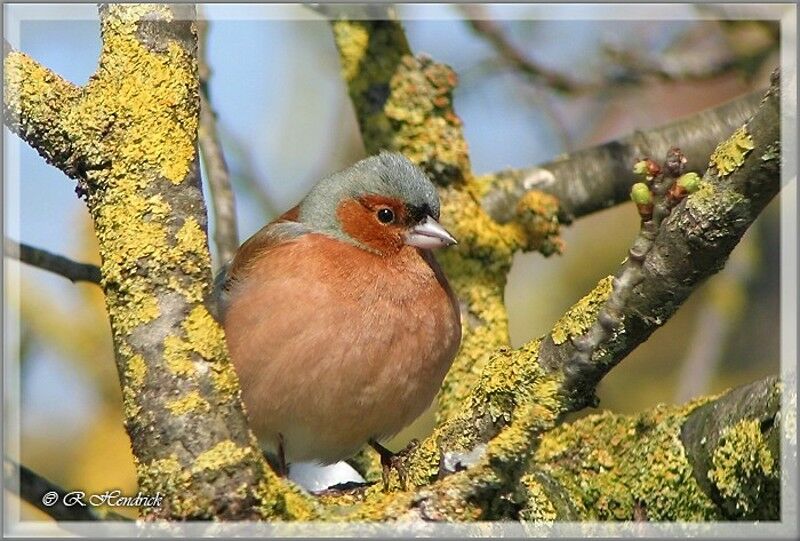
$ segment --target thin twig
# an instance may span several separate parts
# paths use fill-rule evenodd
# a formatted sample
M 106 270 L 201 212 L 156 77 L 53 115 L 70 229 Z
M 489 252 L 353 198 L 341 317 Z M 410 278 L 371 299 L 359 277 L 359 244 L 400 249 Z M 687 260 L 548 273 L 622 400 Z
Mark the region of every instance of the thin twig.
M 761 66 L 777 48 L 777 40 L 755 50 L 727 58 L 698 70 L 685 69 L 677 70 L 667 65 L 658 57 L 649 58 L 634 52 L 617 48 L 605 47 L 604 52 L 614 63 L 616 68 L 623 72 L 602 77 L 595 81 L 578 80 L 566 74 L 548 68 L 535 61 L 514 44 L 497 24 L 489 18 L 484 7 L 477 5 L 464 5 L 459 8 L 464 14 L 467 22 L 477 35 L 490 43 L 503 63 L 524 76 L 533 83 L 545 86 L 556 92 L 563 94 L 584 94 L 602 91 L 614 87 L 620 88 L 643 84 L 646 80 L 671 81 L 692 81 L 713 79 L 733 71 L 746 69 L 750 66 Z M 679 39 L 684 39 L 684 34 L 680 34 Z
M 197 22 L 199 47 L 198 64 L 200 83 L 200 112 L 198 140 L 205 167 L 206 178 L 208 182 L 215 219 L 214 239 L 221 263 L 231 260 L 239 244 L 237 220 L 234 193 L 231 185 L 229 172 L 220 141 L 216 123 L 216 116 L 210 103 L 208 85 L 210 70 L 206 62 L 207 22 L 200 14 Z
M 4 457 L 4 483 L 9 487 L 14 488 L 18 486 L 20 498 L 58 521 L 98 521 L 103 520 L 91 507 L 78 505 L 70 506 L 64 504 L 64 497 L 68 492 L 37 473 L 24 466 Z M 46 505 L 44 501 L 50 501 L 51 494 L 55 494 L 50 505 Z M 127 518 L 114 516 L 126 520 Z
M 92 264 L 77 262 L 66 257 L 43 250 L 23 243 L 19 243 L 9 238 L 4 238 L 4 255 L 17 259 L 24 263 L 58 274 L 74 282 L 84 281 L 100 285 L 101 275 L 99 267 Z
M 487 18 L 484 7 L 477 5 L 466 4 L 459 7 L 468 19 L 467 21 L 476 33 L 488 41 L 494 48 L 503 61 L 526 76 L 534 82 L 542 83 L 556 91 L 568 93 L 583 90 L 585 85 L 555 71 L 549 69 L 535 62 L 516 47 L 507 37 L 500 27 L 493 21 Z

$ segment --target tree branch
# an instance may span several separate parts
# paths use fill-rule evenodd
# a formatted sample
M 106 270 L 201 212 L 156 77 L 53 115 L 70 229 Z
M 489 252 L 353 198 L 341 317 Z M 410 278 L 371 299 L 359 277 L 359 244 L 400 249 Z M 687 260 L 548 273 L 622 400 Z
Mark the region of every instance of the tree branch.
M 4 51 L 4 93 L 3 108 L 4 122 L 11 131 L 21 137 L 49 163 L 61 169 L 71 177 L 77 178 L 84 165 L 77 158 L 76 137 L 69 124 L 68 113 L 80 97 L 81 90 L 48 69 L 42 66 L 25 54 L 14 50 L 5 42 Z
M 654 231 L 644 229 L 614 280 L 605 279 L 584 301 L 580 309 L 564 317 L 542 343 L 540 362 L 548 369 L 564 374 L 565 407 L 568 412 L 580 409 L 592 401 L 594 389 L 601 378 L 667 320 L 705 278 L 719 271 L 745 231 L 780 188 L 780 139 L 779 82 L 777 74 L 754 116 L 716 149 L 698 191 L 692 194 L 667 215 Z
M 92 508 L 78 505 L 68 506 L 64 504 L 64 496 L 69 492 L 24 466 L 4 457 L 4 484 L 9 488 L 18 487 L 18 494 L 21 499 L 58 521 L 95 521 L 104 520 Z M 52 505 L 45 505 L 42 498 L 49 493 L 55 493 L 57 497 Z
M 311 517 L 315 503 L 271 472 L 247 424 L 235 371 L 228 356 L 223 332 L 203 303 L 210 293 L 211 275 L 206 223 L 196 150 L 199 108 L 194 9 L 193 5 L 115 4 L 99 6 L 103 47 L 98 70 L 78 93 L 19 54 L 6 57 L 6 68 L 17 91 L 5 94 L 11 125 L 50 156 L 61 156 L 69 146 L 71 163 L 93 164 L 81 169 L 82 189 L 94 221 L 102 262 L 101 269 L 122 389 L 125 425 L 130 435 L 140 490 L 164 495 L 164 506 L 145 510 L 146 518 L 193 519 L 255 519 L 265 517 Z M 52 159 L 55 166 L 70 167 L 63 159 Z M 59 129 L 44 130 L 50 121 Z
M 489 42 L 503 61 L 512 68 L 520 72 L 534 83 L 541 84 L 557 92 L 568 93 L 588 90 L 591 85 L 577 81 L 565 75 L 549 69 L 535 62 L 514 45 L 494 21 L 487 17 L 486 9 L 482 6 L 477 4 L 466 4 L 458 7 L 467 18 L 466 21 L 477 35 Z
M 23 243 L 19 243 L 6 237 L 4 241 L 4 254 L 25 263 L 62 276 L 73 282 L 84 281 L 96 284 L 100 283 L 101 276 L 99 267 L 91 264 L 77 262 L 63 256 L 46 251 Z
M 545 435 L 520 485 L 526 496 L 519 515 L 523 520 L 540 521 L 566 520 L 669 521 L 780 520 L 780 384 L 773 376 L 726 393 L 716 398 L 705 398 L 680 406 L 660 406 L 635 416 L 618 415 L 605 411 L 556 428 Z
M 239 244 L 237 220 L 234 193 L 231 185 L 229 172 L 220 141 L 216 123 L 216 115 L 210 103 L 208 87 L 210 71 L 205 58 L 206 52 L 208 21 L 199 16 L 198 23 L 200 98 L 200 115 L 198 137 L 208 183 L 211 193 L 211 198 L 215 219 L 215 227 L 214 238 L 221 264 L 231 260 Z
M 763 91 L 743 97 L 684 119 L 648 131 L 638 132 L 618 140 L 575 152 L 551 162 L 532 168 L 508 170 L 481 176 L 479 180 L 484 186 L 482 204 L 488 213 L 501 224 L 518 220 L 516 213 L 517 206 L 525 194 L 533 190 L 553 194 L 559 201 L 559 215 L 562 222 L 568 223 L 577 218 L 627 201 L 634 178 L 630 168 L 633 163 L 646 156 L 663 156 L 671 146 L 679 146 L 689 158 L 687 168 L 691 171 L 703 171 L 706 165 L 703 160 L 713 152 L 715 145 L 748 119 L 758 107 Z

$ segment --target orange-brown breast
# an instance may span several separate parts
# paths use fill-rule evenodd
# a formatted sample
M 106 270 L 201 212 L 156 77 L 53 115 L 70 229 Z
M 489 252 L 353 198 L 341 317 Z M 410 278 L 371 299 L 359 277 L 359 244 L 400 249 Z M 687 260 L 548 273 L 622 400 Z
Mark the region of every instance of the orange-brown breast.
M 394 257 L 383 257 L 319 234 L 307 234 L 291 242 L 274 246 L 263 252 L 244 280 L 235 288 L 224 321 L 229 349 L 241 381 L 245 403 L 253 427 L 263 444 L 273 445 L 279 433 L 284 435 L 288 460 L 317 460 L 329 463 L 349 456 L 370 438 L 394 434 L 423 412 L 433 399 L 458 348 L 461 333 L 458 305 L 431 256 L 410 247 L 402 247 Z

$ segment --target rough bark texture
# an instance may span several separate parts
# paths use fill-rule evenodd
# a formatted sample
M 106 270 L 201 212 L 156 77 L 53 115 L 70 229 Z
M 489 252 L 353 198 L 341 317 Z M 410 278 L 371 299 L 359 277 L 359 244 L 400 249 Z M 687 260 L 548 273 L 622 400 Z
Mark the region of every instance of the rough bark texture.
M 165 505 L 151 510 L 153 518 L 256 518 L 263 494 L 260 485 L 273 477 L 248 430 L 234 370 L 228 358 L 221 329 L 210 316 L 203 302 L 210 289 L 211 277 L 206 228 L 206 217 L 197 165 L 196 142 L 199 100 L 193 6 L 107 5 L 100 8 L 103 45 L 98 69 L 84 88 L 74 87 L 21 53 L 11 51 L 5 56 L 5 123 L 50 162 L 76 179 L 93 218 L 102 260 L 102 286 L 106 295 L 124 400 L 125 424 L 131 439 L 141 490 L 165 495 Z
M 335 16 L 332 29 L 367 150 L 397 149 L 424 168 L 440 188 L 443 222 L 460 240 L 440 258 L 461 303 L 464 323 L 463 345 L 439 397 L 439 415 L 434 433 L 408 453 L 409 490 L 401 490 L 395 476 L 385 491 L 378 485 L 312 497 L 274 475 L 265 463 L 246 424 L 237 380 L 227 356 L 223 334 L 204 306 L 210 280 L 205 208 L 200 191 L 195 147 L 199 113 L 196 41 L 190 6 L 119 5 L 101 7 L 103 49 L 99 69 L 84 89 L 72 86 L 18 52 L 6 55 L 5 123 L 51 162 L 78 180 L 95 222 L 103 263 L 101 268 L 125 401 L 125 412 L 142 490 L 164 494 L 167 504 L 147 518 L 249 518 L 346 521 L 425 520 L 476 520 L 687 519 L 775 517 L 777 496 L 775 440 L 777 385 L 772 379 L 755 385 L 759 392 L 738 392 L 676 408 L 660 407 L 632 419 L 606 414 L 558 427 L 564 413 L 583 407 L 599 379 L 676 310 L 702 279 L 719 269 L 745 229 L 778 189 L 777 83 L 750 122 L 715 150 L 701 190 L 686 199 L 664 221 L 643 264 L 646 274 L 624 315 L 624 327 L 580 366 L 573 365 L 572 343 L 594 325 L 615 285 L 609 277 L 557 322 L 551 334 L 511 350 L 502 293 L 515 251 L 558 252 L 559 199 L 540 190 L 526 191 L 514 204 L 515 219 L 503 221 L 483 207 L 490 185 L 472 175 L 460 120 L 452 108 L 452 92 L 458 80 L 451 68 L 412 54 L 399 22 L 355 20 L 348 8 L 319 8 Z M 729 413 L 703 423 L 710 407 Z

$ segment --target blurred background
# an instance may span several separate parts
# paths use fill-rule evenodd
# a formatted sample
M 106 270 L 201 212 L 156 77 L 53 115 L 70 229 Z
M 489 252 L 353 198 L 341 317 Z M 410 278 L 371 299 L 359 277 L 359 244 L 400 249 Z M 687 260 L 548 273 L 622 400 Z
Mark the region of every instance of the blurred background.
M 665 123 L 766 86 L 770 72 L 779 64 L 779 27 L 774 14 L 753 6 L 715 7 L 668 5 L 670 21 L 641 10 L 636 20 L 608 20 L 609 6 L 479 6 L 416 5 L 398 7 L 413 50 L 453 66 L 460 78 L 454 105 L 463 122 L 476 174 L 505 168 L 531 166 L 567 152 Z M 210 91 L 236 193 L 241 241 L 298 201 L 318 179 L 365 156 L 353 110 L 340 77 L 338 58 L 327 22 L 303 6 L 203 5 L 209 23 L 206 55 L 211 71 Z M 7 335 L 8 363 L 18 363 L 21 388 L 5 400 L 21 399 L 21 462 L 62 486 L 94 493 L 116 487 L 129 494 L 137 492 L 132 457 L 122 424 L 121 399 L 102 293 L 95 285 L 77 284 L 31 267 L 20 267 L 19 305 L 7 306 L 7 324 L 19 323 L 19 336 Z M 677 315 L 606 378 L 600 387 L 601 408 L 631 414 L 661 403 L 678 403 L 779 372 L 779 205 L 776 198 L 748 232 L 723 271 L 698 289 Z M 602 277 L 615 271 L 637 231 L 639 218 L 631 203 L 581 219 L 564 231 L 565 253 L 547 259 L 538 254 L 518 254 L 506 288 L 512 341 L 515 346 L 548 331 L 555 320 Z M 7 236 L 82 261 L 100 263 L 88 213 L 74 192 L 74 183 L 6 130 L 6 156 L 19 152 L 19 169 L 6 159 L 6 207 L 18 212 L 19 221 L 6 219 Z M 75 84 L 84 84 L 95 69 L 100 48 L 99 26 L 93 5 L 5 5 L 6 21 L 20 19 L 17 47 Z M 559 93 L 507 62 L 509 47 L 527 61 L 596 87 L 586 93 Z M 24 518 L 44 519 L 44 515 L 26 507 Z

